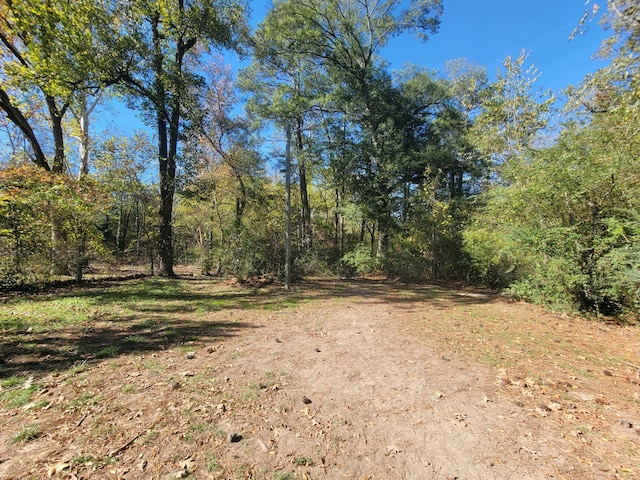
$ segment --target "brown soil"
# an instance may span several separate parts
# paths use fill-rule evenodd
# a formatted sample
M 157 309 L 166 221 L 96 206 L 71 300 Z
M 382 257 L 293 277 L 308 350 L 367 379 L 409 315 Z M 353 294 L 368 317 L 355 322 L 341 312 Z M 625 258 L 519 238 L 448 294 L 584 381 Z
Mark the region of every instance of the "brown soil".
M 341 281 L 317 279 L 296 286 L 285 304 L 281 286 L 261 287 L 249 302 L 208 312 L 206 322 L 190 324 L 192 310 L 151 312 L 145 314 L 171 316 L 182 337 L 176 341 L 55 372 L 35 368 L 38 363 L 57 360 L 17 355 L 4 360 L 14 373 L 32 373 L 46 385 L 28 406 L 0 411 L 0 478 L 135 479 L 195 478 L 202 479 L 595 479 L 640 478 L 640 391 L 638 383 L 640 347 L 637 327 L 621 326 L 555 315 L 522 303 L 511 302 L 490 291 L 419 286 L 368 280 Z M 69 344 L 109 342 L 132 334 L 133 318 L 115 324 L 97 319 L 91 325 L 69 327 L 62 339 Z M 232 297 L 245 287 L 198 278 L 186 281 L 191 292 Z M 10 442 L 22 429 L 36 425 L 38 432 L 31 441 Z M 34 334 L 22 340 L 47 344 L 51 339 Z

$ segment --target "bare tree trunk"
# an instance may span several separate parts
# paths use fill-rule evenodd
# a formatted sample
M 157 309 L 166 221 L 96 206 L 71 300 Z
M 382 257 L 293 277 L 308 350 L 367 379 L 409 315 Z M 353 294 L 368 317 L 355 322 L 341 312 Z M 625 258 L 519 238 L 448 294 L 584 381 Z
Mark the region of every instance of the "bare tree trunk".
M 312 245 L 312 236 L 311 209 L 308 194 L 307 175 L 305 161 L 302 155 L 303 149 L 303 137 L 302 130 L 303 126 L 301 121 L 299 121 L 296 136 L 296 145 L 298 153 L 298 163 L 300 183 L 301 213 L 302 244 L 306 252 L 311 251 Z
M 334 193 L 334 201 L 335 199 L 334 208 L 334 248 L 339 249 L 340 231 L 340 213 L 339 215 L 340 200 L 339 191 L 336 186 Z
M 91 105 L 88 105 L 87 100 L 88 95 L 83 92 L 78 95 L 80 95 L 79 109 L 77 112 L 71 107 L 71 112 L 78 122 L 80 130 L 79 141 L 79 153 L 81 164 L 80 166 L 79 177 L 88 175 L 90 168 L 90 144 L 91 142 L 89 133 L 90 117 L 91 114 L 100 100 L 100 95 L 97 96 Z

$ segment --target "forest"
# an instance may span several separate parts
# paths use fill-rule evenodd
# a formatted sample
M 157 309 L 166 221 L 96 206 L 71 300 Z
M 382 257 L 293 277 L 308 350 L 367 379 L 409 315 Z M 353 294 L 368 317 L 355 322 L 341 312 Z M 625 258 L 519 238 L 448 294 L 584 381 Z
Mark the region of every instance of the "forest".
M 407 281 L 477 284 L 503 290 L 511 296 L 561 311 L 608 315 L 634 322 L 640 312 L 640 10 L 638 0 L 610 0 L 576 20 L 576 34 L 593 22 L 601 22 L 609 36 L 598 53 L 607 65 L 564 92 L 544 91 L 537 86 L 538 72 L 526 53 L 505 59 L 497 77 L 491 81 L 484 66 L 453 58 L 442 73 L 425 66 L 409 66 L 402 72 L 391 71 L 381 52 L 391 39 L 410 32 L 425 40 L 437 34 L 445 2 L 441 0 L 277 0 L 255 30 L 248 23 L 250 4 L 241 0 L 84 0 L 80 2 L 0 0 L 0 287 L 15 290 L 67 277 L 80 281 L 95 264 L 144 266 L 151 274 L 173 277 L 177 265 L 196 265 L 203 275 L 264 276 L 289 283 L 310 275 L 361 276 L 375 274 Z M 95 127 L 115 101 L 134 109 L 149 128 L 144 131 L 99 134 Z M 235 77 L 220 53 L 231 52 L 251 61 Z

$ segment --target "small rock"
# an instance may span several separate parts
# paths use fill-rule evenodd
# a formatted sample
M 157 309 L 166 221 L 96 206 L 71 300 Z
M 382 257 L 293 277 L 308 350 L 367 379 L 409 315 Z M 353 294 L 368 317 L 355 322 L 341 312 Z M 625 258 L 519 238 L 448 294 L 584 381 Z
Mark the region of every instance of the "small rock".
M 230 443 L 236 443 L 240 442 L 243 438 L 244 437 L 240 434 L 236 433 L 231 432 L 233 433 L 229 433 L 227 438 Z
M 612 372 L 608 370 L 603 370 L 603 374 L 606 376 L 610 376 L 610 377 L 614 376 Z
M 316 347 L 315 352 L 320 353 L 321 351 L 318 347 L 317 349 Z
M 311 404 L 312 402 L 313 401 L 305 396 L 303 396 L 302 400 L 303 404 Z
M 448 362 L 452 361 L 451 360 L 450 358 L 446 356 L 443 356 L 441 357 L 443 361 Z
M 281 342 L 283 341 L 278 338 L 275 339 L 276 343 L 283 343 Z
M 625 428 L 632 428 L 633 426 L 633 425 L 630 421 L 626 419 L 622 419 L 621 421 L 620 419 L 620 424 Z
M 208 353 L 210 354 L 214 352 L 214 348 L 213 347 L 209 347 L 207 350 Z
M 138 464 L 138 466 L 139 470 L 144 471 L 147 465 L 147 462 L 148 461 L 144 460 Z
M 175 381 L 171 383 L 171 388 L 172 390 L 176 390 L 180 388 L 181 386 L 179 382 Z
M 189 472 L 185 470 L 181 470 L 175 474 L 175 478 L 178 479 L 184 478 L 188 477 L 189 473 Z
M 195 357 L 195 352 L 187 352 L 186 354 L 186 358 L 189 359 L 194 359 Z

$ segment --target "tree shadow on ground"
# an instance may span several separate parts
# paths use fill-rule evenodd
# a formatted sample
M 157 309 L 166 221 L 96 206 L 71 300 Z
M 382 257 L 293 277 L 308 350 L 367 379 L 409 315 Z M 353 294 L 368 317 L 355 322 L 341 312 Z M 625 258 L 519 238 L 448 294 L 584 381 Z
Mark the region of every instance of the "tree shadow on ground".
M 400 308 L 404 306 L 412 309 L 417 303 L 426 302 L 436 308 L 445 308 L 454 306 L 479 305 L 505 300 L 495 291 L 487 288 L 471 287 L 465 287 L 458 285 L 442 285 L 422 283 L 409 283 L 368 278 L 344 279 L 339 280 L 324 278 L 301 281 L 298 288 L 312 292 L 322 292 L 320 296 L 344 298 L 352 298 L 359 302 L 388 304 Z
M 238 285 L 225 285 L 221 280 L 206 278 L 186 278 L 175 280 L 148 278 L 118 282 L 104 282 L 85 285 L 81 288 L 67 288 L 25 298 L 34 304 L 62 302 L 69 299 L 80 302 L 87 308 L 95 307 L 99 313 L 79 323 L 40 329 L 35 333 L 28 323 L 18 323 L 8 329 L 0 322 L 2 337 L 0 341 L 0 378 L 31 375 L 39 377 L 84 363 L 122 356 L 157 351 L 194 342 L 201 344 L 218 342 L 222 339 L 239 335 L 245 330 L 260 328 L 257 323 L 234 321 L 220 318 L 227 311 L 231 313 L 235 310 L 287 311 L 305 302 L 327 299 L 349 299 L 357 303 L 378 303 L 397 308 L 413 309 L 423 303 L 430 308 L 446 308 L 463 305 L 476 305 L 496 301 L 500 297 L 490 290 L 451 288 L 444 286 L 392 282 L 376 279 L 311 278 L 296 283 L 291 290 L 285 290 L 280 284 L 266 287 L 250 287 Z M 20 298 L 11 301 L 19 302 Z
M 238 335 L 241 330 L 259 328 L 255 325 L 241 322 L 208 321 L 172 322 L 164 321 L 161 326 L 149 323 L 147 327 L 140 324 L 103 326 L 103 321 L 94 327 L 84 325 L 83 329 L 76 326 L 61 330 L 36 334 L 25 333 L 13 335 L 0 343 L 0 379 L 14 376 L 33 375 L 39 377 L 49 373 L 68 369 L 80 364 L 127 355 L 165 350 L 174 346 L 187 345 L 192 342 L 203 343 L 215 343 L 227 338 Z

